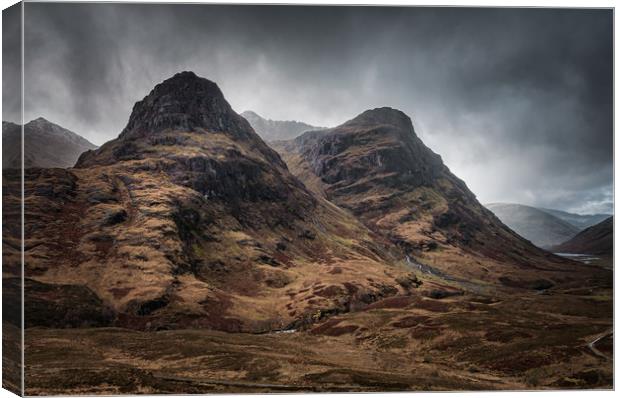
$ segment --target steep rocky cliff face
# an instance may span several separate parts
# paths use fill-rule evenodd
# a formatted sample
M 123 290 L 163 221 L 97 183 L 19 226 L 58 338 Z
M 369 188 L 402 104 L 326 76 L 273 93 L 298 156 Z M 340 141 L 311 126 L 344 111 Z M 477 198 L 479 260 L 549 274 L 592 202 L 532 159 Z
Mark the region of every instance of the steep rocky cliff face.
M 281 158 L 258 137 L 246 120 L 232 111 L 216 84 L 184 71 L 156 86 L 151 93 L 135 105 L 127 126 L 118 138 L 82 155 L 73 169 L 29 169 L 26 174 L 26 306 L 53 309 L 55 326 L 98 325 L 105 324 L 142 329 L 197 327 L 236 331 L 265 331 L 312 322 L 331 314 L 354 309 L 386 296 L 410 293 L 419 283 L 387 240 L 371 231 L 345 211 L 315 195 L 290 173 Z M 27 326 L 49 326 L 48 317 L 40 311 L 28 311 Z
M 292 141 L 276 143 L 274 147 L 279 151 L 291 169 L 309 188 L 341 207 L 348 210 L 372 230 L 386 237 L 410 255 L 450 273 L 471 279 L 488 281 L 511 277 L 513 273 L 519 278 L 532 278 L 540 271 L 562 267 L 563 260 L 537 248 L 510 230 L 476 200 L 475 194 L 443 164 L 441 157 L 426 147 L 415 133 L 410 119 L 402 112 L 388 107 L 369 110 L 339 126 L 331 129 L 306 133 Z
M 312 211 L 316 204 L 316 200 L 295 177 L 290 174 L 280 157 L 259 138 L 245 119 L 234 113 L 215 83 L 198 77 L 191 72 L 182 72 L 156 86 L 149 95 L 135 105 L 127 125 L 118 138 L 107 143 L 97 150 L 85 152 L 76 162 L 76 169 L 86 169 L 105 166 L 121 166 L 136 173 L 144 172 L 150 175 L 158 173 L 179 186 L 190 188 L 193 193 L 200 194 L 203 201 L 224 202 L 244 223 L 258 225 L 289 224 L 295 219 L 301 219 Z M 257 204 L 274 207 L 270 213 L 261 212 Z

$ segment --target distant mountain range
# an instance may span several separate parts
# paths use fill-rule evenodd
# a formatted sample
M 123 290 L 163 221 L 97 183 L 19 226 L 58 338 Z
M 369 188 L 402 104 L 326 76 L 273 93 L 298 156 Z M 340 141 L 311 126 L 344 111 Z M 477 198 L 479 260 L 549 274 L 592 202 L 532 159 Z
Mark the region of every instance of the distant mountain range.
M 314 130 L 319 130 L 323 127 L 318 127 L 297 121 L 282 121 L 266 119 L 252 111 L 246 111 L 241 114 L 250 124 L 263 140 L 268 141 L 286 140 L 294 138 L 307 131 Z
M 565 221 L 573 225 L 581 230 L 589 227 L 599 223 L 604 220 L 610 217 L 610 214 L 588 214 L 584 215 L 566 212 L 564 211 L 544 208 L 540 208 L 540 209 Z
M 81 153 L 98 147 L 76 133 L 41 118 L 37 118 L 24 125 L 24 164 L 25 168 L 36 167 L 43 167 L 48 168 L 53 167 L 68 168 L 74 165 Z M 2 128 L 3 154 L 3 168 L 17 168 L 21 167 L 20 153 L 21 149 L 21 126 L 14 123 L 3 121 Z
M 529 240 L 538 247 L 547 248 L 565 241 L 571 238 L 579 232 L 579 228 L 562 219 L 540 209 L 525 205 L 505 203 L 492 203 L 486 205 L 501 221 L 520 235 Z
M 613 252 L 613 216 L 607 218 L 603 221 L 580 232 L 575 236 L 569 240 L 559 245 L 553 247 L 552 250 L 557 253 L 566 253 L 589 254 L 608 256 L 612 256 Z
M 491 203 L 485 205 L 505 224 L 516 232 L 536 245 L 540 247 L 549 249 L 553 246 L 560 244 L 570 239 L 582 230 L 610 216 L 602 214 L 586 215 L 581 215 L 553 209 L 537 208 L 532 206 L 510 203 Z

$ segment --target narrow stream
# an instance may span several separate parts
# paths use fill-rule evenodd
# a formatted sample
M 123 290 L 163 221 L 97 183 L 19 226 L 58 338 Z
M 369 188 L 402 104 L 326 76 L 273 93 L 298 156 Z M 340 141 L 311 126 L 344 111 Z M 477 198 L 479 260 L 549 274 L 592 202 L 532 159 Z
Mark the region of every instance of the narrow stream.
M 423 273 L 437 277 L 442 279 L 460 284 L 463 288 L 468 290 L 477 294 L 483 294 L 484 287 L 480 285 L 467 280 L 454 277 L 450 276 L 439 270 L 435 268 L 428 265 L 422 264 L 416 261 L 411 259 L 408 254 L 405 259 L 408 265 L 415 269 L 416 269 Z

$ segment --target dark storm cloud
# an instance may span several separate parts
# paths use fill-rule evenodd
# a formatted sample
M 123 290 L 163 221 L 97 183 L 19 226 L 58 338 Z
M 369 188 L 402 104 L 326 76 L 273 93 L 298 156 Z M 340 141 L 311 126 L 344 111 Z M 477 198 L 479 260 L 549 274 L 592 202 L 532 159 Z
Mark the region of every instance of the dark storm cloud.
M 2 46 L 2 54 L 3 58 L 2 69 L 2 73 L 3 77 L 2 82 L 2 99 L 3 103 L 2 110 L 5 120 L 9 120 L 21 123 L 21 36 L 21 5 L 17 4 L 4 10 L 2 16 L 3 21 L 2 30 L 3 37 Z
M 181 70 L 191 70 L 218 83 L 236 111 L 251 109 L 272 119 L 295 119 L 318 125 L 336 125 L 371 107 L 393 106 L 410 115 L 420 136 L 483 201 L 509 201 L 576 211 L 612 211 L 612 11 L 606 10 L 492 9 L 215 6 L 187 5 L 57 4 L 28 3 L 26 9 L 26 118 L 45 117 L 79 133 L 99 144 L 116 136 L 125 125 L 134 102 L 142 98 L 157 83 Z

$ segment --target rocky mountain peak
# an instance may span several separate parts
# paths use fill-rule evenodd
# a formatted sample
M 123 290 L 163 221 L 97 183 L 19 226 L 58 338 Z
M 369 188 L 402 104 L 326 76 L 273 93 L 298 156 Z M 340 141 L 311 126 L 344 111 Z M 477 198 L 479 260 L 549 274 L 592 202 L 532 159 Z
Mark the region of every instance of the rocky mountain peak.
M 413 127 L 411 119 L 406 114 L 399 110 L 388 107 L 383 107 L 372 109 L 365 111 L 353 119 L 345 123 L 345 125 L 352 126 L 386 125 L 390 125 L 395 127 L 413 132 Z
M 246 110 L 241 113 L 241 116 L 248 118 L 248 117 L 253 118 L 263 118 L 260 116 L 255 112 L 250 110 Z
M 44 131 L 48 134 L 55 134 L 57 135 L 63 132 L 68 131 L 62 127 L 54 123 L 53 123 L 42 117 L 37 118 L 30 121 L 24 125 L 26 132 L 36 131 L 40 131 L 40 130 Z
M 26 123 L 24 126 L 26 130 L 44 130 L 48 132 L 52 133 L 62 128 L 56 124 L 53 123 L 42 117 L 37 118 L 32 120 Z
M 228 140 L 234 146 L 261 156 L 272 164 L 286 170 L 286 166 L 275 151 L 265 144 L 256 133 L 248 121 L 234 111 L 216 83 L 188 71 L 184 71 L 176 74 L 155 86 L 148 95 L 134 105 L 128 124 L 117 138 L 108 142 L 97 150 L 84 153 L 78 160 L 76 167 L 80 168 L 113 163 L 126 160 L 148 159 L 154 151 L 159 151 L 158 157 L 173 156 L 178 163 L 177 154 L 172 153 L 164 154 L 167 150 L 162 147 L 191 147 L 194 154 L 201 149 L 205 151 L 203 155 L 208 158 L 212 155 L 213 146 L 218 139 Z M 226 158 L 237 156 L 227 151 L 222 157 Z M 188 135 L 195 136 L 191 140 Z
M 191 131 L 202 129 L 208 131 L 223 131 L 245 135 L 252 130 L 250 125 L 241 117 L 234 112 L 215 82 L 200 77 L 190 71 L 183 71 L 157 85 L 145 98 L 134 105 L 129 121 L 120 137 L 147 135 L 168 129 Z
M 23 162 L 20 155 L 22 143 L 24 147 L 24 164 L 25 168 L 34 167 L 57 167 L 64 168 L 73 166 L 81 153 L 96 148 L 96 146 L 83 137 L 43 118 L 39 117 L 27 123 L 23 126 L 24 133 L 22 138 L 22 126 L 9 122 L 3 122 L 3 168 L 20 168 Z
M 46 119 L 42 117 L 37 117 L 39 118 L 34 119 L 27 123 L 27 125 L 38 125 L 53 124 L 50 122 Z
M 430 184 L 441 175 L 445 167 L 440 157 L 422 143 L 415 133 L 411 119 L 401 111 L 387 107 L 368 110 L 339 126 L 323 131 L 309 132 L 296 139 L 294 148 L 308 161 L 313 173 L 320 177 L 324 183 L 332 184 L 332 189 L 336 190 L 353 185 L 358 188 L 365 184 L 369 186 L 382 186 L 414 188 L 418 186 Z M 342 195 L 349 195 L 348 187 Z

